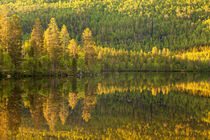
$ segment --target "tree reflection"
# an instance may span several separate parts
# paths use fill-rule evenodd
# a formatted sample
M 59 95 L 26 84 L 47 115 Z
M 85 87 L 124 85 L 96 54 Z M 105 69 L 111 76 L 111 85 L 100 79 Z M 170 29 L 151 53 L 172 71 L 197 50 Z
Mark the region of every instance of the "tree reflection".
M 8 115 L 9 113 L 7 109 L 8 104 L 8 100 L 6 99 L 2 99 L 4 100 L 1 100 L 0 116 L 0 136 L 5 139 L 7 138 L 7 133 L 9 129 L 9 120 Z
M 21 121 L 21 108 L 22 110 L 21 103 L 21 91 L 20 86 L 18 82 L 19 81 L 15 81 L 15 86 L 11 93 L 11 94 L 8 99 L 8 107 L 7 105 L 8 113 L 8 117 L 10 121 L 9 122 L 9 127 L 10 131 L 14 134 L 17 134 L 18 133 L 18 129 L 20 125 Z
M 21 92 L 20 85 L 17 80 L 12 83 L 14 84 L 12 89 L 7 97 L 2 99 L 0 109 L 0 132 L 2 136 L 6 138 L 8 134 L 15 135 L 18 133 L 19 127 L 21 123 L 21 108 L 22 110 L 21 101 Z
M 91 112 L 93 112 L 96 104 L 97 102 L 96 96 L 97 92 L 96 93 L 97 87 L 97 83 L 93 82 L 95 81 L 88 80 L 88 81 L 85 86 L 85 97 L 83 101 L 83 105 L 84 104 L 82 108 L 82 117 L 85 122 L 88 122 L 91 117 Z
M 130 134 L 134 134 L 139 132 L 142 134 L 152 136 L 154 131 L 159 135 L 171 135 L 175 136 L 184 135 L 188 135 L 205 136 L 207 126 L 209 122 L 208 100 L 209 94 L 209 82 L 207 76 L 190 76 L 186 74 L 152 74 L 145 75 L 141 74 L 137 75 L 133 74 L 121 75 L 107 75 L 96 77 L 92 77 L 78 78 L 74 77 L 70 78 L 54 78 L 38 80 L 33 79 L 13 80 L 4 80 L 0 81 L 0 139 L 10 139 L 12 135 L 16 137 L 20 136 L 15 134 L 39 135 L 47 136 L 53 136 L 57 137 L 62 134 L 66 136 L 78 136 L 78 138 L 97 138 L 95 137 L 83 137 L 85 134 L 89 136 L 95 136 L 103 134 L 114 136 L 115 134 L 126 137 Z M 21 103 L 23 98 L 25 106 Z M 106 128 L 112 128 L 109 130 Z M 182 132 L 188 132 L 185 134 Z
M 43 97 L 38 94 L 38 92 L 34 93 L 33 95 L 33 93 L 29 95 L 30 109 L 30 111 L 34 127 L 34 128 L 39 129 L 43 122 L 42 119 L 43 121 L 43 99 L 44 101 Z
M 69 114 L 68 102 L 65 98 L 65 94 L 63 92 L 62 95 L 60 105 L 60 109 L 59 116 L 62 123 L 64 125 Z
M 58 92 L 58 89 L 57 82 L 55 79 L 51 81 L 52 87 L 51 91 L 48 96 L 46 100 L 43 105 L 43 113 L 46 120 L 49 126 L 50 130 L 55 130 L 55 126 L 59 118 L 59 106 L 60 96 Z
M 71 82 L 72 88 L 72 89 L 69 93 L 68 99 L 69 103 L 69 107 L 70 106 L 72 110 L 74 109 L 78 101 L 77 92 L 78 94 L 77 87 L 77 78 L 75 77 L 73 77 Z

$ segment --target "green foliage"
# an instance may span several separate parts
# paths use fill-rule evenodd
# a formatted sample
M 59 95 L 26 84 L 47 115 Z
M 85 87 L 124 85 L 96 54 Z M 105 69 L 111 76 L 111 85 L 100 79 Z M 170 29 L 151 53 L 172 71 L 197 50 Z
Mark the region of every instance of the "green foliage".
M 5 52 L 3 54 L 3 63 L 2 67 L 3 71 L 6 70 L 10 71 L 11 72 L 15 71 L 15 67 L 9 54 Z
M 3 48 L 0 54 L 1 58 L 3 53 L 10 55 L 11 63 L 5 65 L 0 61 L 1 71 L 14 71 L 22 73 L 35 75 L 39 73 L 46 74 L 63 74 L 92 73 L 98 73 L 106 71 L 209 71 L 210 64 L 209 55 L 209 17 L 207 4 L 207 0 L 199 0 L 192 2 L 184 1 L 186 0 L 172 1 L 168 0 L 164 1 L 159 0 L 153 1 L 122 0 L 94 1 L 73 0 L 69 1 L 63 0 L 56 1 L 44 0 L 41 1 L 33 0 L 28 1 L 24 0 L 15 0 L 10 3 L 5 1 L 1 1 L 0 8 L 2 11 L 0 17 L 0 43 Z M 23 39 L 20 25 L 22 26 L 25 44 L 22 46 Z M 189 52 L 193 48 L 202 48 L 195 51 Z M 19 16 L 11 16 L 14 13 Z M 38 16 L 41 20 L 36 20 Z M 56 20 L 59 21 L 57 25 Z
M 19 0 L 9 4 L 2 4 L 1 7 L 5 6 L 5 5 L 14 10 L 21 18 L 21 23 L 24 33 L 30 33 L 32 29 L 32 26 L 37 17 L 39 17 L 44 28 L 47 29 L 48 21 L 53 17 L 59 21 L 58 26 L 61 27 L 65 23 L 72 38 L 79 40 L 81 39 L 81 32 L 88 27 L 92 30 L 96 40 L 97 45 L 100 45 L 117 48 L 115 49 L 124 48 L 134 50 L 138 50 L 142 49 L 145 51 L 151 51 L 152 47 L 156 45 L 158 49 L 166 48 L 170 48 L 170 50 L 176 50 L 190 48 L 194 46 L 198 46 L 209 45 L 209 30 L 208 21 L 209 17 L 208 4 L 208 0 L 198 0 L 191 2 L 184 0 L 173 1 L 169 0 L 164 1 L 160 0 L 150 1 L 146 0 L 142 1 L 132 0 L 109 0 L 105 1 L 101 0 L 97 1 L 71 0 L 72 1 L 62 0 L 53 0 L 51 1 L 47 0 L 37 1 L 35 0 L 31 1 Z

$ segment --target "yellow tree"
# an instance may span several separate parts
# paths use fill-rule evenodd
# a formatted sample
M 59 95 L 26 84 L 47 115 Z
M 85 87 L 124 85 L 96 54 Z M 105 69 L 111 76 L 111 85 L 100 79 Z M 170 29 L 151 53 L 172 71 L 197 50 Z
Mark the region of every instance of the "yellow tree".
M 69 53 L 72 58 L 72 68 L 73 74 L 76 74 L 77 70 L 77 64 L 78 52 L 78 48 L 76 40 L 72 39 L 73 40 L 70 40 L 68 47 Z
M 55 126 L 59 118 L 59 105 L 57 101 L 57 97 L 58 98 L 56 94 L 56 92 L 52 92 L 52 94 L 51 92 L 45 103 L 43 103 L 43 111 L 44 117 L 46 120 L 49 126 L 50 130 L 54 130 L 55 128 Z
M 67 109 L 69 109 L 68 105 L 68 101 L 66 101 L 64 94 L 63 92 L 60 106 L 59 116 L 62 124 L 64 125 L 69 114 L 69 110 Z
M 21 54 L 22 36 L 22 32 L 20 26 L 20 22 L 19 18 L 15 15 L 11 17 L 10 16 L 9 11 L 5 8 L 4 8 L 1 13 L 0 20 L 0 44 L 3 48 L 10 56 L 14 65 L 15 65 L 16 71 L 18 67 L 21 59 Z
M 59 31 L 58 27 L 54 18 L 51 18 L 50 22 L 48 26 L 48 29 L 45 31 L 44 36 L 44 48 L 45 48 L 47 52 L 50 57 L 53 64 L 53 72 L 56 72 L 57 67 L 60 57 L 61 59 L 62 49 L 59 44 Z
M 88 28 L 86 28 L 82 34 L 82 41 L 84 46 L 94 46 L 95 44 L 92 34 L 91 30 Z
M 72 92 L 70 92 L 69 95 L 68 99 L 69 105 L 72 109 L 73 110 L 77 104 L 78 100 L 77 94 Z
M 41 55 L 43 51 L 43 30 L 39 20 L 38 18 L 35 22 L 34 26 L 33 27 L 33 28 L 29 42 L 29 44 L 31 51 L 30 49 L 30 53 L 29 55 L 33 57 L 37 57 L 41 56 Z
M 66 26 L 64 25 L 63 24 L 60 34 L 60 44 L 62 48 L 63 52 L 63 56 L 65 52 L 65 51 L 68 46 L 69 42 L 69 34 Z
M 10 37 L 8 49 L 8 52 L 12 59 L 12 61 L 15 66 L 15 70 L 17 70 L 21 60 L 21 54 L 22 38 L 22 33 L 20 25 L 20 21 L 18 16 L 14 15 L 13 17 L 12 15 L 10 26 L 11 31 L 10 33 Z
M 86 64 L 89 70 L 91 69 L 91 65 L 94 64 L 94 63 L 97 58 L 97 56 L 95 48 L 95 44 L 94 39 L 93 39 L 91 30 L 88 27 L 87 30 L 86 28 L 82 34 L 82 40 L 84 49 L 86 53 L 85 58 Z
M 4 7 L 1 12 L 0 15 L 0 43 L 3 48 L 4 46 L 4 50 L 7 52 L 8 52 L 8 48 L 10 39 L 9 36 L 10 38 L 10 31 L 11 33 L 10 26 L 11 22 L 9 21 L 11 21 L 10 16 L 10 11 L 6 9 L 8 8 Z

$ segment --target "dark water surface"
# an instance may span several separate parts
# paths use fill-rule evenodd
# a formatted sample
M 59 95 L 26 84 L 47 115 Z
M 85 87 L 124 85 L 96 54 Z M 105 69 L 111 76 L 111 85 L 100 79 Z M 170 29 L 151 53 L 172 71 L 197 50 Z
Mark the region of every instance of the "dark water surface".
M 0 139 L 93 139 L 177 139 L 189 138 L 202 139 L 208 139 L 210 134 L 209 130 L 210 118 L 209 102 L 210 100 L 210 73 L 203 74 L 199 73 L 121 73 L 119 74 L 115 73 L 113 74 L 105 74 L 95 77 L 75 78 L 71 77 L 67 78 L 48 78 L 38 79 L 28 78 L 20 79 L 0 80 Z

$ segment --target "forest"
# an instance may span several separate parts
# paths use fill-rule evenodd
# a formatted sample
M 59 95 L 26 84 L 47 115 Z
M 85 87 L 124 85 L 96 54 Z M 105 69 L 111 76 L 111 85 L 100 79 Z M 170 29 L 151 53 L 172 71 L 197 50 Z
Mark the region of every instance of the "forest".
M 88 74 L 97 74 L 101 72 L 143 71 L 209 71 L 210 63 L 210 41 L 209 39 L 210 35 L 209 4 L 208 0 L 163 0 L 99 0 L 95 1 L 81 0 L 1 0 L 0 5 L 0 71 L 3 76 L 8 74 L 13 75 L 63 75 Z

